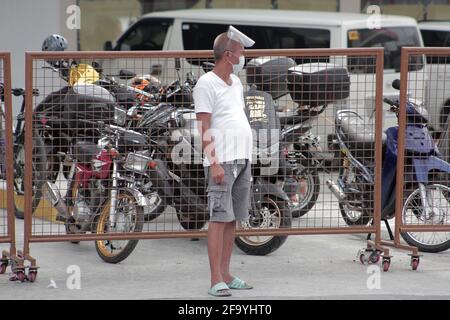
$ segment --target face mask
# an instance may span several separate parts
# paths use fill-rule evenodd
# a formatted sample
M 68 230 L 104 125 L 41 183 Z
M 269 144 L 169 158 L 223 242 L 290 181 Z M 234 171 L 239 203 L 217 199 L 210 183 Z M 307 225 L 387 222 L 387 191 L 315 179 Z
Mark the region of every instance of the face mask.
M 245 59 L 244 56 L 240 56 L 239 59 L 239 63 L 237 64 L 232 64 L 233 72 L 236 76 L 243 68 L 245 63 Z
M 236 64 L 233 65 L 233 73 L 237 75 L 243 68 L 245 63 L 245 59 L 244 56 L 240 56 L 239 58 L 239 62 L 236 66 Z

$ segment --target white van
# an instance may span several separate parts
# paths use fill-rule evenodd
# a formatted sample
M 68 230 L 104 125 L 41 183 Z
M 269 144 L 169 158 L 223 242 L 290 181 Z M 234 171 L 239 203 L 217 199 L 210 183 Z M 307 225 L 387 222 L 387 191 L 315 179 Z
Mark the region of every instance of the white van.
M 433 127 L 437 130 L 445 129 L 441 125 L 447 123 L 447 119 L 450 112 L 450 55 L 446 57 L 427 56 L 427 72 L 429 76 L 428 82 L 426 88 L 426 95 L 425 100 Z M 429 22 L 419 22 L 419 28 L 421 32 L 425 47 L 450 47 L 450 21 L 429 21 Z
M 119 51 L 134 50 L 211 50 L 214 38 L 231 24 L 255 40 L 255 44 L 252 49 L 318 48 L 384 47 L 384 94 L 399 94 L 391 85 L 393 80 L 399 78 L 401 46 L 424 46 L 415 20 L 409 17 L 380 15 L 380 29 L 370 29 L 369 15 L 361 14 L 327 12 L 247 9 L 193 9 L 150 13 L 143 16 L 118 38 L 113 45 L 110 41 L 105 44 L 105 48 Z M 362 66 L 347 64 L 353 85 L 364 82 L 365 88 L 364 92 L 369 92 L 373 81 L 373 70 L 365 70 Z M 174 62 L 166 61 L 150 61 L 148 67 L 162 70 L 161 78 L 168 79 L 175 76 L 172 65 L 166 65 Z M 330 141 L 333 134 L 333 125 L 321 125 L 316 134 L 321 136 L 322 141 Z M 349 101 L 357 101 L 361 104 L 368 103 L 369 109 L 374 107 L 374 97 L 360 96 L 351 96 Z M 328 119 L 327 123 L 333 123 L 334 113 L 333 107 L 322 115 Z M 200 64 L 193 65 L 184 59 L 181 67 L 200 68 Z M 425 65 L 418 63 L 415 68 L 422 69 Z M 409 77 L 413 78 L 417 70 L 413 70 Z M 368 72 L 372 78 L 366 76 Z M 359 90 L 352 90 L 355 94 Z

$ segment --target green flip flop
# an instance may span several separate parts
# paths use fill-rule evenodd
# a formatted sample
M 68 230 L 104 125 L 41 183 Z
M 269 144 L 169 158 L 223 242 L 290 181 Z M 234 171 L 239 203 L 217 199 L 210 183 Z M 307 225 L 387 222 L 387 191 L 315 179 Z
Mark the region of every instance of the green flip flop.
M 208 294 L 217 297 L 224 297 L 231 296 L 230 288 L 227 286 L 225 282 L 219 282 L 208 290 Z
M 253 289 L 253 287 L 242 280 L 236 277 L 231 281 L 231 282 L 227 284 L 230 289 L 241 290 L 246 290 Z

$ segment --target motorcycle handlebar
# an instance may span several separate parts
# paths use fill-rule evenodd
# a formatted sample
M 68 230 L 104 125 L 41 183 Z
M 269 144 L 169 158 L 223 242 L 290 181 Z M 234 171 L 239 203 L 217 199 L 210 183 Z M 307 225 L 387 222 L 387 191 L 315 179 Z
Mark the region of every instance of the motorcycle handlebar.
M 78 121 L 97 127 L 97 129 L 101 132 L 106 134 L 118 136 L 127 132 L 131 132 L 133 130 L 128 130 L 119 126 L 114 125 L 110 124 L 106 124 L 105 122 L 101 121 L 94 121 L 82 119 L 78 120 Z
M 399 102 L 398 101 L 387 98 L 384 98 L 383 101 L 388 104 L 392 106 L 397 107 L 399 106 Z
M 14 88 L 10 90 L 12 94 L 17 97 L 22 96 L 24 96 L 26 92 L 24 88 Z M 4 84 L 2 83 L 0 83 L 0 95 L 3 99 L 4 89 Z M 33 96 L 38 96 L 39 94 L 39 90 L 34 88 L 32 92 Z

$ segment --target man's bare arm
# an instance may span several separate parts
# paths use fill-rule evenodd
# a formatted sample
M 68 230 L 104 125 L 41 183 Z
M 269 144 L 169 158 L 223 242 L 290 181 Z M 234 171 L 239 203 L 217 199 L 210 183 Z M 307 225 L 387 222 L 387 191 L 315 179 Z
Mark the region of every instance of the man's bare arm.
M 211 136 L 208 132 L 211 126 L 211 114 L 209 113 L 202 112 L 196 114 L 197 119 L 198 123 L 198 128 L 202 143 L 202 150 L 203 150 L 211 165 L 212 175 L 217 184 L 222 184 L 224 176 L 224 171 L 222 167 L 219 163 L 219 158 L 218 160 L 216 156 L 214 142 Z

